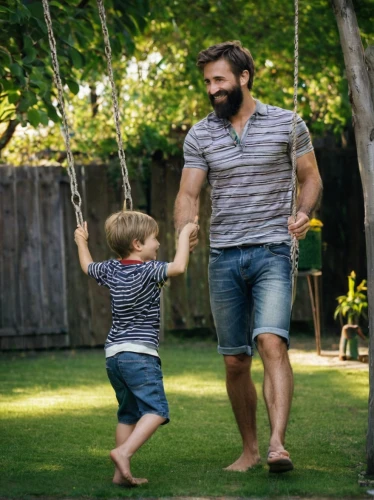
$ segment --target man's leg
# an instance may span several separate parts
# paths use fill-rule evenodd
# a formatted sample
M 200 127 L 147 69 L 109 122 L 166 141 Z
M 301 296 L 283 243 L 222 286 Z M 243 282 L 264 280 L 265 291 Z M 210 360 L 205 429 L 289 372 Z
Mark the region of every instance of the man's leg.
M 245 471 L 257 464 L 260 460 L 256 431 L 256 418 L 257 396 L 255 387 L 250 374 L 251 360 L 250 356 L 243 354 L 233 356 L 227 355 L 224 358 L 226 369 L 226 383 L 227 391 L 235 417 L 241 435 L 243 446 L 243 451 L 241 456 L 231 465 L 224 470 L 237 471 Z
M 291 366 L 289 361 L 286 342 L 280 337 L 276 335 L 264 333 L 257 336 L 257 347 L 264 365 L 264 380 L 263 391 L 269 418 L 271 433 L 269 451 L 274 452 L 284 451 L 285 435 L 290 411 L 293 392 L 293 375 Z
M 252 351 L 251 342 L 251 295 L 247 284 L 242 275 L 242 265 L 245 251 L 238 248 L 228 249 L 211 249 L 209 268 L 209 279 L 211 307 L 218 339 L 218 352 L 223 355 L 226 369 L 226 379 L 227 391 L 242 439 L 243 451 L 240 458 L 224 470 L 244 471 L 258 463 L 260 459 L 256 434 L 256 406 L 257 398 L 254 385 L 250 377 L 251 355 Z

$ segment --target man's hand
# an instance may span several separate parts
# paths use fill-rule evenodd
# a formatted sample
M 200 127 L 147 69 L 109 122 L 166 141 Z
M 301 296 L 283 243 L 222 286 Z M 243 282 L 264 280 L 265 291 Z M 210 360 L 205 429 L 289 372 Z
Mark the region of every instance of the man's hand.
M 305 238 L 308 231 L 310 227 L 310 221 L 308 215 L 301 211 L 296 213 L 296 222 L 294 217 L 290 216 L 288 220 L 288 230 L 291 236 L 295 236 L 299 240 Z
M 83 242 L 86 242 L 87 244 L 89 236 L 87 226 L 87 222 L 84 222 L 82 227 L 79 225 L 75 231 L 74 236 L 75 241 L 77 245 L 78 245 Z

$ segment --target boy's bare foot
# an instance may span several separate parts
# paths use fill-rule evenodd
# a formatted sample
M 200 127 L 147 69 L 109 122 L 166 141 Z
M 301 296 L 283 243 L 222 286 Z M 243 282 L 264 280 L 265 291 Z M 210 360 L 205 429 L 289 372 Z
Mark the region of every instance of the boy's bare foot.
M 116 468 L 112 481 L 113 484 L 120 486 L 128 487 L 141 485 L 142 484 L 148 483 L 148 480 L 145 478 L 133 478 L 133 479 L 136 484 L 130 483 L 129 482 L 126 478 L 124 478 L 120 472 L 117 467 Z
M 113 480 L 112 483 L 118 486 L 127 487 L 135 487 L 144 484 L 148 483 L 148 480 L 145 478 L 136 478 L 132 477 L 131 483 L 128 479 L 122 477 L 122 479 L 118 481 Z
M 234 463 L 223 469 L 226 471 L 230 471 L 245 472 L 251 468 L 257 465 L 261 462 L 261 460 L 260 456 L 256 454 L 255 456 L 250 455 L 246 455 L 243 453 Z
M 130 466 L 130 460 L 127 456 L 121 455 L 117 449 L 113 449 L 110 453 L 110 457 L 116 466 L 117 469 L 113 479 L 113 483 L 118 485 L 130 487 L 134 487 L 148 482 L 148 480 L 144 478 L 134 478 L 131 473 Z

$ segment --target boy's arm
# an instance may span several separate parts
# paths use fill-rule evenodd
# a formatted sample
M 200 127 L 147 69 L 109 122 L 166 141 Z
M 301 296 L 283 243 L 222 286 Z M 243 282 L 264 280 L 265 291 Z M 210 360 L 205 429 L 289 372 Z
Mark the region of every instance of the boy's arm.
M 84 226 L 79 226 L 75 231 L 74 235 L 75 241 L 78 247 L 78 251 L 79 261 L 82 269 L 85 274 L 88 274 L 88 268 L 89 264 L 93 262 L 88 246 L 88 239 L 87 222 L 84 222 Z
M 190 248 L 190 236 L 193 232 L 198 230 L 197 221 L 197 215 L 195 218 L 195 223 L 189 223 L 184 226 L 179 236 L 177 249 L 176 254 L 173 262 L 168 263 L 167 274 L 168 277 L 176 276 L 184 273 L 186 269 L 189 260 Z

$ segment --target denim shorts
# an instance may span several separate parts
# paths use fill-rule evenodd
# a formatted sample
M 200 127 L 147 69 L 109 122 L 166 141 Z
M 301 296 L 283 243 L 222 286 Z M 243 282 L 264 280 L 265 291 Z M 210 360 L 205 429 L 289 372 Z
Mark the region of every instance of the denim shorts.
M 233 355 L 245 353 L 251 356 L 254 352 L 253 347 L 259 334 L 264 333 L 272 333 L 284 338 L 289 347 L 289 331 L 292 301 L 292 289 L 290 247 L 287 243 L 280 243 L 227 248 L 222 249 L 211 248 L 209 262 L 209 283 L 211 307 L 218 338 L 218 352 L 224 355 Z
M 169 422 L 169 411 L 164 389 L 163 384 L 163 378 L 161 368 L 161 362 L 159 358 L 151 355 L 125 351 L 127 352 L 120 352 L 113 356 L 106 358 L 106 366 L 108 377 L 115 392 L 118 403 L 118 410 L 117 414 L 119 423 L 131 425 L 136 424 L 141 417 L 146 414 L 156 414 L 166 419 L 165 424 Z

